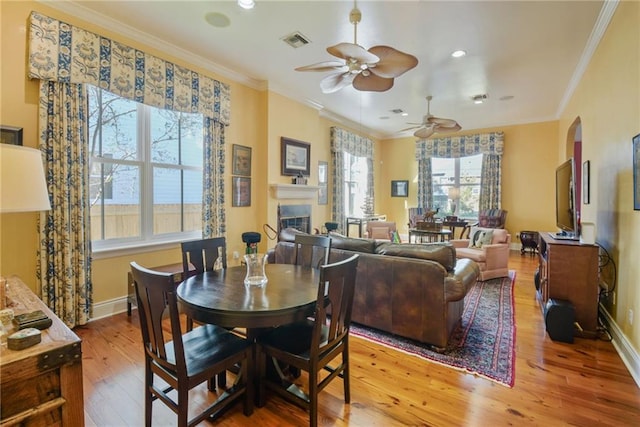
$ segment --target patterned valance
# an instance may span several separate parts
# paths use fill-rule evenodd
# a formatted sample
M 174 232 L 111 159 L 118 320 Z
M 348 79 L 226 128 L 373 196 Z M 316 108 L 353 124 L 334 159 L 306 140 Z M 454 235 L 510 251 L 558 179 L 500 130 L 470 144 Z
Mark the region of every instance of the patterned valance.
M 495 132 L 462 136 L 454 136 L 443 138 L 420 140 L 416 142 L 416 161 L 433 157 L 442 158 L 452 158 L 465 157 L 480 154 L 489 154 L 502 156 L 504 147 L 504 136 L 503 132 Z
M 199 113 L 225 125 L 230 125 L 230 87 L 226 84 L 128 46 L 38 13 L 32 12 L 30 18 L 29 51 L 29 78 L 74 83 L 86 83 L 91 84 L 131 100 L 160 108 L 191 113 Z
M 336 127 L 331 127 L 331 152 L 345 152 L 358 157 L 363 157 L 371 159 L 373 158 L 374 145 L 372 140 L 355 134 L 343 129 Z

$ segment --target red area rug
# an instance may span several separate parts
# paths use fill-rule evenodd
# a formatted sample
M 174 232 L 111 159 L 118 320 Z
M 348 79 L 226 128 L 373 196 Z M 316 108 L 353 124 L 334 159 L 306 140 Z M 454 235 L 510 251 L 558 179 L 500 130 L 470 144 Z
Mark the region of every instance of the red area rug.
M 460 324 L 453 330 L 448 348 L 442 353 L 432 351 L 428 345 L 355 324 L 350 327 L 352 334 L 421 358 L 486 378 L 509 387 L 513 387 L 515 376 L 515 321 L 513 288 L 515 281 L 515 271 L 511 270 L 508 277 L 478 282 L 471 288 L 465 299 L 464 310 Z

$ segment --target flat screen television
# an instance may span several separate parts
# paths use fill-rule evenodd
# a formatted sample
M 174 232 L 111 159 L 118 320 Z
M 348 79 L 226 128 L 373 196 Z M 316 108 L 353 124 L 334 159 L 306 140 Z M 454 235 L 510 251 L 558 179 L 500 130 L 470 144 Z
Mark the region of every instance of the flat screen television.
M 556 225 L 561 230 L 552 237 L 556 238 L 578 240 L 579 238 L 578 222 L 576 208 L 576 173 L 574 159 L 572 157 L 556 168 Z

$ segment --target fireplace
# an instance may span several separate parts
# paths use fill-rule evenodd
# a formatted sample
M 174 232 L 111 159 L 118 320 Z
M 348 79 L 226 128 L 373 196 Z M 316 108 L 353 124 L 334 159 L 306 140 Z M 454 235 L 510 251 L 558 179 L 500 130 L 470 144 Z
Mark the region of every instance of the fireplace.
M 306 233 L 311 233 L 311 205 L 278 205 L 278 213 L 277 217 L 278 225 L 278 236 L 281 230 L 287 228 L 293 228 Z

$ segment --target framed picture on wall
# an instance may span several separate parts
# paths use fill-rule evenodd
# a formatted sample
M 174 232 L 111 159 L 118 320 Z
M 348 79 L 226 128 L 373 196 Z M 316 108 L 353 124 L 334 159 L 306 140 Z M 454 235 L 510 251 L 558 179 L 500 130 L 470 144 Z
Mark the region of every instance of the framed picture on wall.
M 391 183 L 391 196 L 394 197 L 408 197 L 408 180 L 392 180 Z
M 287 176 L 310 176 L 310 144 L 285 137 L 281 137 L 281 174 Z
M 640 210 L 640 145 L 640 133 L 634 137 L 632 141 L 633 151 L 633 181 L 634 203 L 634 210 Z
M 232 177 L 232 207 L 247 207 L 251 205 L 251 178 L 241 177 Z
M 232 175 L 251 176 L 251 161 L 252 151 L 251 147 L 242 146 L 242 145 L 233 144 L 232 171 Z
M 19 127 L 0 125 L 0 142 L 13 145 L 23 145 L 22 141 L 23 135 L 23 129 Z

